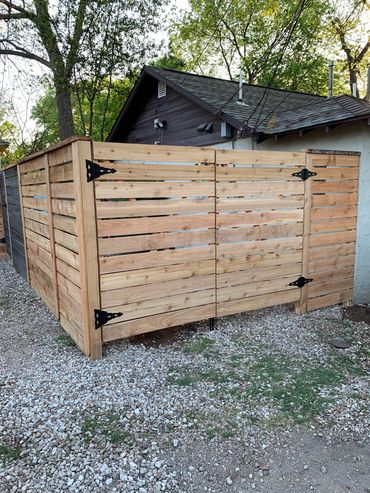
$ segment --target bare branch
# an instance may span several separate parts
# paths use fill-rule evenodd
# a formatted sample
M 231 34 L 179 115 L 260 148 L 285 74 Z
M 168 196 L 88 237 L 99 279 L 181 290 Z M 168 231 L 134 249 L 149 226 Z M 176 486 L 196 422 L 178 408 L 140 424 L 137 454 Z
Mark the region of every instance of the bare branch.
M 28 18 L 30 19 L 34 17 L 34 14 L 23 7 L 18 5 L 15 5 L 12 1 L 4 0 L 0 0 L 0 5 L 3 5 L 9 9 L 9 13 L 6 15 L 6 19 L 13 19 L 16 14 L 11 14 L 11 10 L 15 10 L 17 12 L 23 16 L 21 17 L 15 17 L 18 18 Z M 1 14 L 4 15 L 6 14 Z
M 33 60 L 38 62 L 48 67 L 48 68 L 52 68 L 51 67 L 50 63 L 46 60 L 34 54 L 24 50 L 16 50 L 8 49 L 4 48 L 4 49 L 0 48 L 0 55 L 7 55 L 20 57 Z

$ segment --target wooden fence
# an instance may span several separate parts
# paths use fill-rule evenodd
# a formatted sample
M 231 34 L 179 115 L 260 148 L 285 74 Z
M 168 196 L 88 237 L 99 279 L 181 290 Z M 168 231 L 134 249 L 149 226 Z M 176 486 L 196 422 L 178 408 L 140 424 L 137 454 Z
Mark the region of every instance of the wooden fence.
M 295 303 L 297 313 L 351 300 L 352 295 L 356 225 L 359 154 L 355 153 L 230 151 L 217 149 L 100 143 L 83 140 L 70 140 L 31 157 L 18 165 L 29 281 L 84 352 L 92 358 L 101 357 L 102 343 L 163 328 L 284 303 Z
M 1 183 L 3 180 L 3 176 L 1 173 L 0 178 L 0 259 L 5 258 L 6 254 L 6 243 L 4 225 L 5 202 L 3 199 L 2 188 Z
M 0 177 L 1 199 L 3 215 L 4 237 L 6 248 L 6 252 L 11 259 L 14 267 L 23 278 L 27 279 L 26 255 L 25 254 L 23 224 L 22 217 L 18 171 L 17 167 L 15 166 L 2 172 Z

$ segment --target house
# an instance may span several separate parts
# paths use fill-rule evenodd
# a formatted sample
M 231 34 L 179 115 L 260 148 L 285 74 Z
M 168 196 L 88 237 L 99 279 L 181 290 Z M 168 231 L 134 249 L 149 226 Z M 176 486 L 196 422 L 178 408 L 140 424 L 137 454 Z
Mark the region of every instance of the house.
M 261 86 L 245 84 L 241 86 L 237 82 L 153 67 L 144 67 L 107 140 L 116 142 L 141 143 L 165 145 L 215 146 L 229 149 L 300 150 L 307 148 L 361 152 L 359 191 L 355 283 L 354 301 L 358 303 L 370 303 L 370 195 L 370 102 L 347 95 L 342 95 L 329 98 L 310 94 L 267 88 Z

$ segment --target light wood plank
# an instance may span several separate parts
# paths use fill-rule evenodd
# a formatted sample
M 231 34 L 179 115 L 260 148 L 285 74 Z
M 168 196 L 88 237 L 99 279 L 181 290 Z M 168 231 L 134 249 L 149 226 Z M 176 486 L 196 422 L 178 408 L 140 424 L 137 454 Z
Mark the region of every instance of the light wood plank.
M 352 293 L 353 293 L 352 289 L 351 289 L 340 292 L 332 293 L 327 295 L 311 299 L 308 300 L 308 310 L 311 311 L 321 308 L 347 302 L 352 300 Z
M 121 160 L 156 163 L 176 162 L 215 163 L 215 149 L 199 147 L 175 146 L 160 146 L 141 144 L 130 144 L 93 142 L 93 155 L 96 160 Z
M 115 306 L 133 303 L 141 301 L 163 298 L 173 295 L 177 295 L 186 293 L 197 292 L 204 290 L 215 289 L 215 273 L 208 275 L 198 276 L 195 283 L 193 277 L 182 279 L 176 279 L 169 281 L 162 281 L 155 283 L 130 287 L 125 287 L 120 289 L 103 292 L 101 293 L 102 299 L 102 306 L 108 309 Z
M 217 149 L 216 157 L 217 163 L 224 164 L 242 164 L 271 165 L 305 165 L 305 152 L 293 152 L 271 151 L 242 150 L 244 151 L 235 150 Z
M 147 218 L 119 219 L 105 220 L 98 220 L 98 237 L 129 235 L 155 233 L 192 230 L 201 229 L 205 229 L 214 227 L 214 214 L 195 215 L 167 216 L 157 218 Z
M 216 314 L 215 304 L 212 304 L 199 307 L 186 309 L 148 317 L 141 318 L 134 321 L 122 322 L 107 326 L 103 332 L 103 341 L 107 342 L 157 330 L 167 328 L 203 320 L 210 318 L 214 318 Z
M 286 196 L 282 195 L 276 195 L 275 197 L 247 198 L 240 199 L 238 198 L 217 198 L 217 212 L 243 212 L 260 210 L 283 209 L 303 208 L 304 203 L 304 199 L 303 195 Z
M 217 230 L 217 241 L 219 244 L 224 243 L 232 243 L 244 241 L 284 238 L 298 236 L 302 236 L 302 223 L 291 223 L 293 224 L 263 225 L 254 226 L 247 228 L 239 228 L 223 230 Z
M 167 250 L 148 252 L 144 252 L 136 254 L 134 253 L 127 255 L 118 255 L 108 257 L 100 256 L 100 273 L 120 272 L 142 268 L 164 266 L 182 263 L 188 261 L 197 261 L 215 258 L 215 245 L 186 249 Z
M 162 281 L 167 281 L 177 279 L 181 279 L 193 277 L 195 284 L 198 276 L 213 274 L 215 268 L 214 259 L 201 261 L 184 263 L 171 266 L 143 269 L 132 271 L 104 274 L 100 276 L 101 282 L 101 292 L 132 286 L 144 285 Z
M 285 291 L 266 294 L 259 295 L 248 298 L 222 302 L 218 303 L 217 308 L 217 316 L 219 317 L 233 314 L 255 310 L 281 304 L 292 303 L 298 301 L 300 294 L 298 289 L 295 290 Z
M 356 233 L 355 229 L 350 231 L 336 232 L 332 233 L 320 234 L 311 236 L 310 241 L 310 248 L 313 247 L 327 245 L 337 245 L 343 243 L 353 243 L 356 239 Z
M 303 209 L 299 209 L 297 210 L 284 210 L 274 211 L 252 212 L 248 212 L 233 214 L 219 214 L 217 218 L 217 224 L 218 228 L 224 228 L 242 226 L 264 225 L 266 224 L 294 222 L 303 222 Z
M 341 219 L 333 220 L 327 220 L 316 222 L 312 222 L 311 227 L 311 231 L 314 235 L 314 233 L 341 231 L 345 231 L 352 230 L 356 228 L 357 218 L 355 217 L 349 217 Z
M 138 163 L 132 164 L 113 162 L 100 162 L 101 166 L 117 170 L 112 174 L 104 175 L 98 180 L 103 181 L 128 181 L 137 180 L 141 181 L 156 180 L 183 180 L 187 181 L 196 180 L 214 180 L 214 164 L 202 165 L 156 164 Z
M 213 286 L 212 289 L 199 291 L 192 293 L 184 293 L 177 295 L 170 295 L 164 298 L 153 299 L 129 304 L 118 305 L 114 310 L 121 312 L 122 316 L 110 322 L 104 327 L 104 332 L 111 325 L 127 320 L 133 320 L 158 314 L 164 314 L 176 311 L 177 310 L 206 305 L 216 302 L 215 301 L 216 292 Z
M 99 239 L 99 249 L 100 255 L 105 255 L 120 254 L 132 252 L 148 251 L 152 250 L 179 247 L 198 247 L 202 245 L 211 244 L 215 242 L 215 233 L 210 229 L 205 231 L 193 231 L 174 233 L 165 233 L 144 235 L 115 238 L 103 238 Z
M 357 205 L 352 205 L 354 206 L 336 207 L 314 208 L 313 207 L 311 211 L 311 215 L 312 221 L 316 221 L 322 219 L 329 219 L 351 217 L 357 217 Z
M 108 201 L 106 200 L 96 202 L 98 218 L 108 218 L 110 219 L 118 217 L 158 216 L 168 214 L 197 213 L 214 212 L 214 198 L 207 198 L 195 199 L 186 198 L 186 200 L 182 199 L 136 200 L 134 199 L 121 201 L 117 200 Z
M 312 193 L 331 193 L 329 192 L 338 193 L 353 193 L 357 192 L 358 188 L 358 182 L 354 180 L 341 180 L 339 181 L 312 181 Z
M 303 194 L 304 184 L 301 180 L 298 182 L 267 182 L 263 181 L 247 182 L 221 182 L 217 187 L 217 197 L 234 196 L 242 196 L 247 195 L 253 197 L 253 196 L 264 195 L 268 196 L 290 194 Z
M 188 197 L 211 196 L 214 194 L 214 184 L 211 182 L 177 182 L 173 181 L 169 182 L 156 182 L 155 186 L 149 182 L 118 182 L 96 181 L 95 185 L 96 199 L 129 198 L 153 198 Z

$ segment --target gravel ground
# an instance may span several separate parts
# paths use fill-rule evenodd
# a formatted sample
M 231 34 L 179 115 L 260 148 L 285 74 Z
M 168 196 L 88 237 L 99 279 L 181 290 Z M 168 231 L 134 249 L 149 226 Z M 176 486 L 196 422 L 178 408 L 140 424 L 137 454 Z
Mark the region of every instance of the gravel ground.
M 80 353 L 36 295 L 16 274 L 8 262 L 0 261 L 0 492 L 56 493 L 61 492 L 183 492 L 246 493 L 252 491 L 263 493 L 304 492 L 370 492 L 370 336 L 369 325 L 342 319 L 340 307 L 334 307 L 297 317 L 288 305 L 218 320 L 215 330 L 210 331 L 206 323 L 193 324 L 184 329 L 163 332 L 108 346 L 102 361 L 90 362 Z M 330 342 L 333 337 L 349 341 L 350 349 L 336 350 Z

